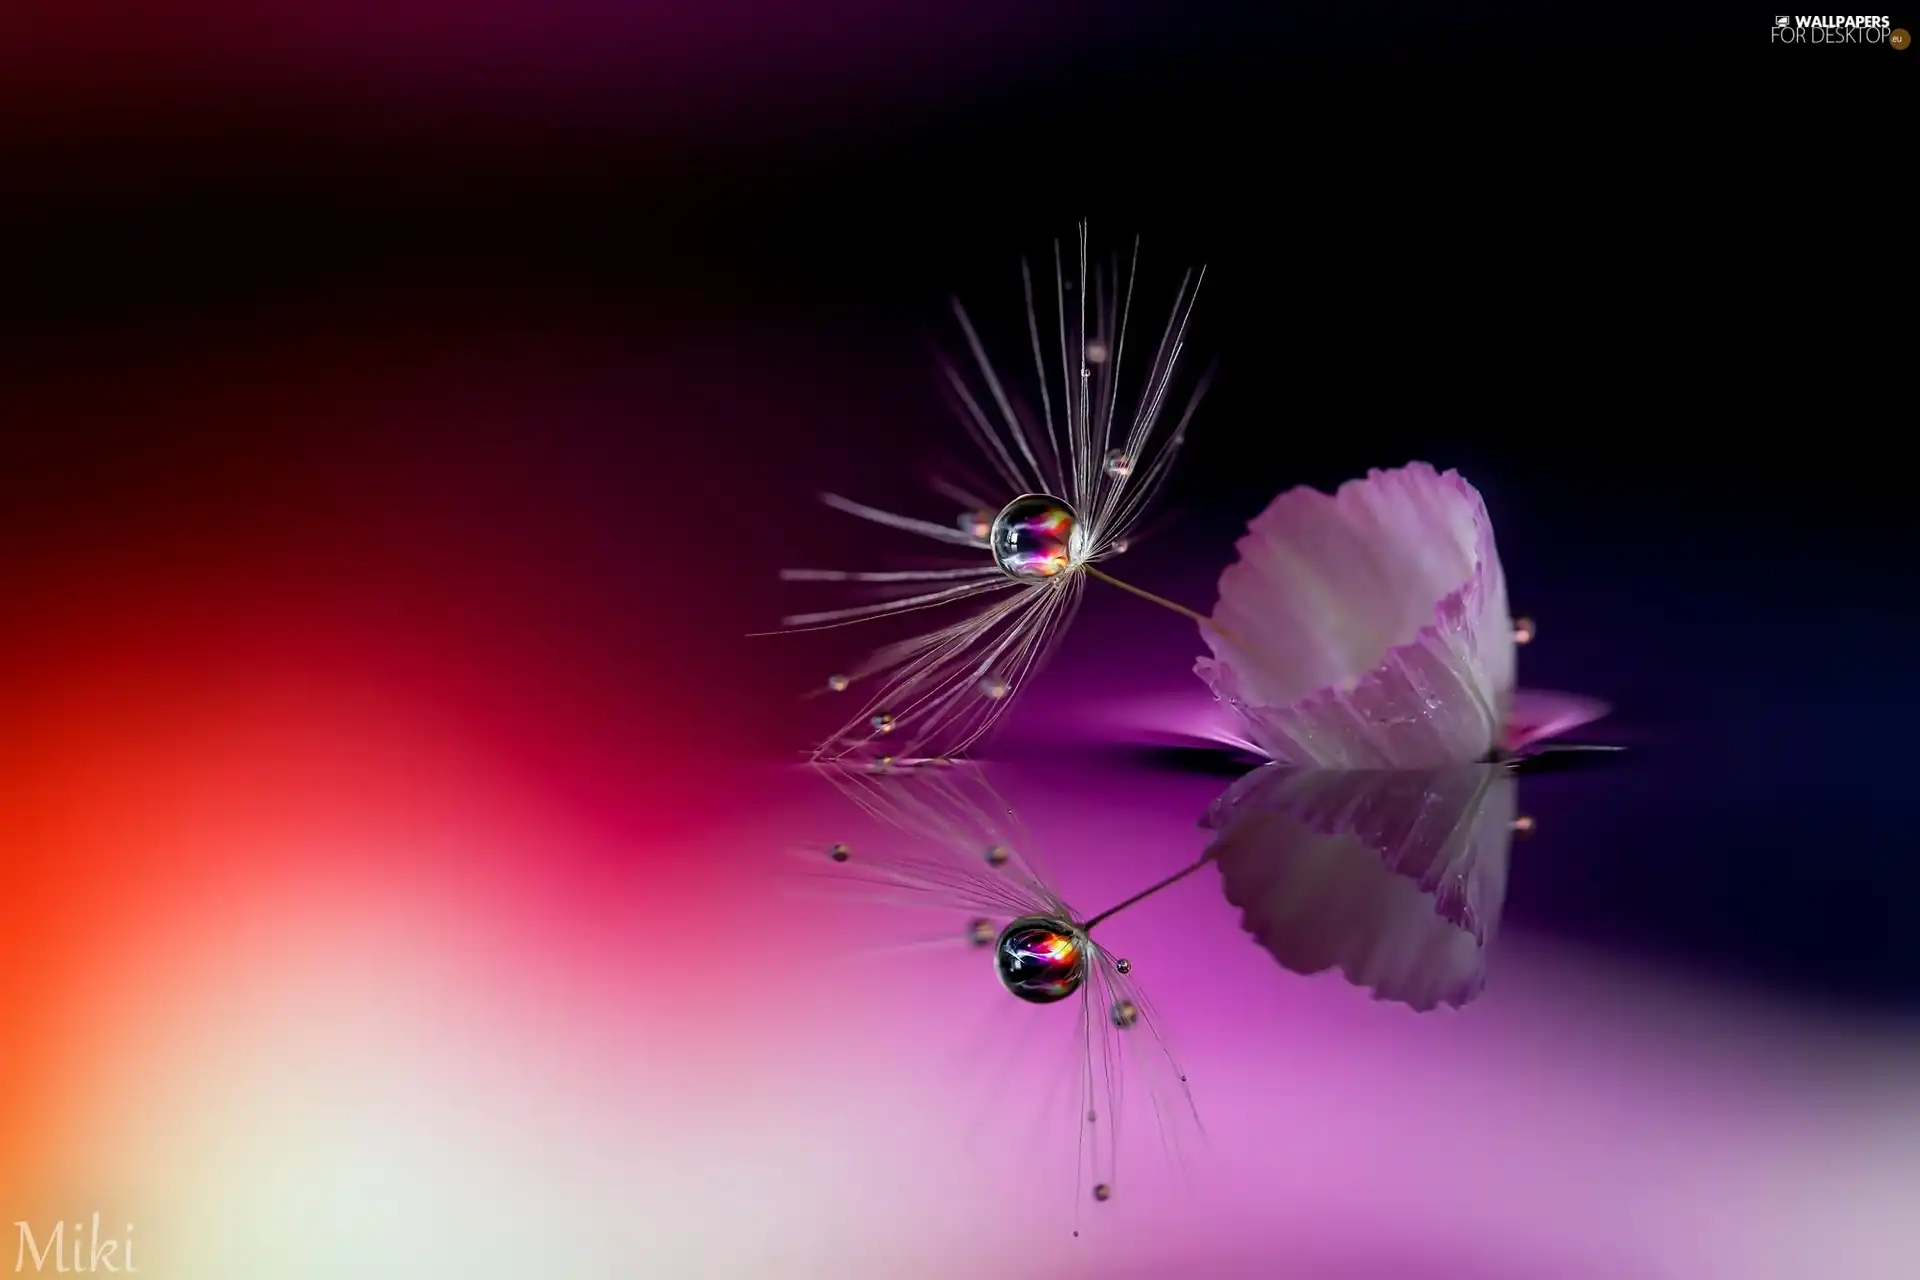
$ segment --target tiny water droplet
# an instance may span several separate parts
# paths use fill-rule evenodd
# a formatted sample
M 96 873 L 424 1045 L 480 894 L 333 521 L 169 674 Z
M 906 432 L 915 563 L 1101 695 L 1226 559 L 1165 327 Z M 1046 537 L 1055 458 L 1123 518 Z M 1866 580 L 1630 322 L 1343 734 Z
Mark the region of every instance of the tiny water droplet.
M 896 724 L 895 718 L 890 712 L 882 711 L 874 714 L 871 719 L 871 724 L 876 733 L 887 734 L 892 732 Z
M 882 774 L 892 772 L 895 761 L 892 756 L 882 756 L 872 762 L 870 768 L 871 772 Z
M 836 843 L 829 848 L 829 857 L 836 862 L 846 862 L 850 856 L 850 849 L 845 843 Z
M 1086 1119 L 1088 1123 L 1097 1123 L 1097 1111 L 1089 1109 L 1086 1114 Z
M 1088 344 L 1086 348 L 1086 360 L 1090 363 L 1096 365 L 1104 364 L 1108 360 L 1109 351 L 1105 343 L 1096 340 Z
M 957 526 L 964 533 L 977 540 L 985 541 L 991 530 L 994 513 L 990 511 L 971 511 L 961 513 L 957 519 Z
M 843 692 L 850 686 L 850 680 L 846 675 L 837 673 L 829 676 L 826 683 L 829 690 L 835 692 Z
M 1534 819 L 1529 815 L 1521 815 L 1512 820 L 1512 829 L 1516 832 L 1524 834 L 1533 831 L 1535 826 Z
M 1096 1201 L 1104 1202 L 1110 1199 L 1112 1195 L 1112 1189 L 1108 1184 L 1100 1183 L 1093 1188 L 1093 1196 Z
M 989 847 L 985 852 L 985 859 L 990 866 L 997 868 L 1004 867 L 1010 859 L 1009 850 L 1003 845 L 996 844 Z
M 998 935 L 990 920 L 983 918 L 976 918 L 968 924 L 968 937 L 975 946 L 987 946 L 993 943 Z
M 1105 461 L 1105 469 L 1108 475 L 1115 478 L 1126 478 L 1130 473 L 1134 462 L 1127 453 L 1121 450 L 1113 450 L 1107 454 Z
M 1122 537 L 1114 540 L 1110 547 L 1111 554 L 1125 554 L 1130 548 L 1130 539 Z
M 1114 1005 L 1111 1014 L 1112 1021 L 1114 1026 L 1124 1029 L 1132 1027 L 1138 1020 L 1139 1012 L 1137 1007 L 1132 1001 L 1123 999 Z
M 1131 973 L 1131 964 L 1129 959 L 1121 958 L 1116 960 L 1115 965 L 1116 969 L 1120 974 L 1125 975 Z
M 1531 642 L 1536 636 L 1536 628 L 1532 619 L 1526 617 L 1514 618 L 1514 643 L 1523 645 Z
M 989 699 L 998 700 L 1005 698 L 1010 691 L 1010 684 L 1002 677 L 995 675 L 990 675 L 982 678 L 979 684 L 979 689 L 982 695 Z

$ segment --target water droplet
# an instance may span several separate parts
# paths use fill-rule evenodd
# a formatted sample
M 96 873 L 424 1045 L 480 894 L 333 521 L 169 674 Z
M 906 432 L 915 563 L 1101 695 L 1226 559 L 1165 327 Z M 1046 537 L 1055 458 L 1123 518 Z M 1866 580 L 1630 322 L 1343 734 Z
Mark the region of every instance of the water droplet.
M 985 852 L 985 859 L 990 866 L 997 868 L 1004 867 L 1009 860 L 1010 854 L 1008 849 L 1003 845 L 996 844 L 987 848 Z
M 1012 500 L 994 518 L 987 539 L 997 566 L 1008 575 L 1020 579 L 1046 579 L 1070 569 L 1076 557 L 1077 515 L 1067 503 L 1047 495 L 1027 494 Z
M 1114 1005 L 1111 1012 L 1111 1018 L 1114 1026 L 1124 1029 L 1132 1027 L 1138 1021 L 1139 1013 L 1137 1006 L 1131 1001 L 1122 999 Z
M 1531 642 L 1537 634 L 1535 625 L 1532 619 L 1526 617 L 1514 618 L 1514 643 L 1523 645 Z
M 958 528 L 964 533 L 977 540 L 984 541 L 988 538 L 992 526 L 994 512 L 978 510 L 961 513 L 957 519 Z
M 1064 999 L 1080 989 L 1086 974 L 1086 949 L 1080 934 L 1066 921 L 1053 917 L 1034 915 L 1013 920 L 998 936 L 995 949 L 995 966 L 1001 981 L 1008 991 L 1026 1002 L 1045 1004 Z
M 1097 340 L 1087 344 L 1085 355 L 1087 362 L 1096 365 L 1104 364 L 1108 360 L 1109 352 L 1107 345 Z
M 844 692 L 850 685 L 849 677 L 837 673 L 829 676 L 826 683 L 829 690 L 833 692 Z
M 874 714 L 871 719 L 872 728 L 879 734 L 887 734 L 892 732 L 896 724 L 895 717 L 889 712 L 882 711 Z
M 1097 1123 L 1097 1111 L 1089 1109 L 1086 1114 L 1086 1119 L 1088 1123 Z
M 892 756 L 882 756 L 873 761 L 870 767 L 870 772 L 882 774 L 892 772 L 895 762 Z
M 1113 450 L 1107 454 L 1105 461 L 1105 470 L 1108 475 L 1115 478 L 1125 478 L 1131 473 L 1133 461 L 1128 454 L 1120 450 Z
M 846 862 L 850 856 L 850 849 L 846 844 L 836 843 L 829 848 L 829 856 L 833 861 L 841 863 Z
M 1112 1190 L 1108 1184 L 1100 1183 L 1093 1188 L 1093 1196 L 1096 1201 L 1104 1202 L 1110 1199 L 1112 1195 Z
M 1127 553 L 1130 549 L 1130 539 L 1122 537 L 1113 541 L 1110 545 L 1110 553 L 1117 555 Z
M 1131 965 L 1130 960 L 1123 958 L 1115 960 L 1115 968 L 1120 974 L 1125 975 L 1131 973 Z
M 989 675 L 981 679 L 979 683 L 979 689 L 982 695 L 989 699 L 998 700 L 1005 698 L 1010 691 L 1010 684 L 1002 677 L 995 675 Z
M 975 946 L 989 946 L 995 941 L 996 934 L 991 921 L 984 918 L 976 918 L 969 923 L 968 930 L 968 937 Z
M 1512 821 L 1512 829 L 1519 833 L 1528 833 L 1534 830 L 1535 824 L 1534 819 L 1529 815 L 1520 815 Z

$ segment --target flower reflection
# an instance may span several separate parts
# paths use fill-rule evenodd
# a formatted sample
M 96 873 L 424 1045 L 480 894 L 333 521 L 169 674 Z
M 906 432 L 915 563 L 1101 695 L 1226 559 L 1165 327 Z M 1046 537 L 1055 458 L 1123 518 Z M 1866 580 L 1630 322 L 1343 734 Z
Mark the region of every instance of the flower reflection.
M 1472 764 L 1419 770 L 1333 771 L 1291 770 L 1269 764 L 1244 777 L 1212 804 L 1202 824 L 1215 834 L 1207 855 L 1219 866 L 1226 898 L 1242 912 L 1242 925 L 1283 967 L 1306 976 L 1337 968 L 1347 980 L 1383 999 L 1424 1011 L 1443 1005 L 1459 1008 L 1478 997 L 1484 986 L 1487 949 L 1496 932 L 1505 892 L 1509 849 L 1516 822 L 1516 780 L 1503 765 Z

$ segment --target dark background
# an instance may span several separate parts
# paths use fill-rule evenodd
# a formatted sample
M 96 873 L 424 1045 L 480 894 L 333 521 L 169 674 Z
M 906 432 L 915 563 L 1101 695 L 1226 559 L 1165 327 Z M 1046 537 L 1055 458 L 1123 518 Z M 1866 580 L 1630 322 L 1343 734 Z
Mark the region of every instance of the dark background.
M 1912 226 L 1912 129 L 1920 53 L 1768 46 L 1769 14 L 1698 9 L 1650 15 L 1526 6 L 1370 6 L 1362 16 L 1151 3 L 935 11 L 827 4 L 803 18 L 748 4 L 690 7 L 347 5 L 322 17 L 270 19 L 206 1 L 161 18 L 28 8 L 6 19 L 0 102 L 1 418 L 6 424 L 7 573 L 85 581 L 108 551 L 176 539 L 202 556 L 285 534 L 307 508 L 355 517 L 327 527 L 318 558 L 379 564 L 400 593 L 465 538 L 509 562 L 476 615 L 495 626 L 602 628 L 609 656 L 645 632 L 650 665 L 721 673 L 682 728 L 688 751 L 774 750 L 782 732 L 764 712 L 814 669 L 741 639 L 781 608 L 762 583 L 829 519 L 806 504 L 811 489 L 902 484 L 947 428 L 923 357 L 950 290 L 990 308 L 1018 296 L 1015 263 L 1086 217 L 1116 240 L 1139 231 L 1159 263 L 1210 266 L 1194 343 L 1222 372 L 1168 495 L 1178 532 L 1141 553 L 1139 582 L 1202 605 L 1236 527 L 1290 483 L 1325 485 L 1415 457 L 1462 468 L 1490 498 L 1517 606 L 1541 619 L 1527 682 L 1608 697 L 1632 762 L 1539 782 L 1543 820 L 1581 828 L 1578 857 L 1513 878 L 1514 923 L 1675 957 L 1841 999 L 1909 1008 L 1920 956 L 1907 905 L 1920 886 L 1906 804 L 1912 685 Z M 342 385 L 404 378 L 428 367 L 441 379 L 434 408 L 374 422 L 327 411 Z M 682 428 L 637 429 L 626 366 L 664 364 Z M 454 391 L 506 352 L 527 370 L 512 401 Z M 440 513 L 436 541 L 379 515 L 398 492 Z M 565 574 L 622 587 L 625 606 L 562 599 Z M 311 412 L 243 423 L 261 395 Z

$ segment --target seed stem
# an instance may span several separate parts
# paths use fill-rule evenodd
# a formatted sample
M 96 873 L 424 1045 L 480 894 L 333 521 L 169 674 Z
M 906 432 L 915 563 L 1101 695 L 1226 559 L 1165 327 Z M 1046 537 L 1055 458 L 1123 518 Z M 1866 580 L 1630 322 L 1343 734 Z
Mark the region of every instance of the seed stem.
M 1082 926 L 1083 931 L 1089 931 L 1100 922 L 1176 883 L 1212 861 L 1212 855 L 1208 854 L 1192 865 L 1170 876 L 1086 921 Z
M 1098 579 L 1122 590 L 1181 615 L 1203 626 L 1213 627 L 1211 620 L 1191 609 L 1118 579 L 1093 565 L 1082 565 L 1085 572 Z

